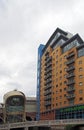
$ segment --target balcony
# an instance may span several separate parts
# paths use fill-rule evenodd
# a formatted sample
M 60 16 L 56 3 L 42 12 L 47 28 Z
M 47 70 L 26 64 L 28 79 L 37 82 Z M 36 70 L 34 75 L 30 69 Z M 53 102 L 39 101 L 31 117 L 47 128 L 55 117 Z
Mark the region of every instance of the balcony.
M 68 68 L 67 69 L 66 71 L 68 72 L 74 70 L 75 68 L 76 67 L 72 66 Z
M 48 73 L 52 71 L 52 67 L 49 67 L 46 72 Z
M 67 65 L 71 64 L 75 62 L 75 59 L 73 59 L 69 60 L 66 64 Z
M 52 94 L 51 93 L 51 89 L 47 90 L 45 90 L 44 95 L 44 96 Z
M 48 107 L 46 106 L 51 106 L 51 101 L 45 101 L 45 106 Z
M 45 75 L 46 75 L 51 72 L 52 72 L 52 67 L 48 67 L 50 68 L 45 68 L 44 76 Z
M 48 61 L 46 60 L 50 57 L 49 56 L 48 54 L 45 58 L 45 61 Z
M 68 59 L 75 55 L 74 51 L 73 53 L 67 55 L 69 56 L 65 57 Z
M 46 57 L 46 63 L 51 62 L 52 61 L 52 57 L 48 57 L 47 59 Z
M 44 98 L 45 101 L 51 100 L 51 95 L 45 96 L 45 100 Z
M 75 84 L 75 80 L 71 80 L 73 81 L 68 81 L 67 84 L 68 86 L 72 84 Z
M 67 79 L 75 76 L 74 73 L 72 73 L 66 76 Z
M 68 93 L 76 90 L 75 89 L 74 87 L 71 87 L 67 88 L 67 90 Z
M 68 100 L 74 99 L 75 98 L 75 94 L 70 94 L 72 95 L 68 95 L 66 96 Z
M 45 54 L 45 56 L 49 55 L 49 54 L 48 50 Z
M 48 62 L 50 63 L 45 63 L 45 70 L 50 67 L 52 66 L 52 62 Z
M 45 86 L 44 90 L 50 89 L 52 86 L 52 84 L 49 84 Z
M 45 77 L 44 79 L 47 80 L 47 79 L 52 77 L 52 73 L 48 73 Z

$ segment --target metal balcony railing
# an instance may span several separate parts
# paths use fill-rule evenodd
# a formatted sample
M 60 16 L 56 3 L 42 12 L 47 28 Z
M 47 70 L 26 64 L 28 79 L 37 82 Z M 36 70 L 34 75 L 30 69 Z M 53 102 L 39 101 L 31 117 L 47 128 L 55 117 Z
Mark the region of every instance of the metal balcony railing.
M 45 86 L 44 90 L 50 89 L 52 86 L 52 84 L 49 84 Z
M 73 66 L 70 67 L 65 70 L 68 72 L 75 69 L 75 67 Z
M 68 59 L 75 55 L 74 51 L 73 53 L 67 55 L 69 56 L 65 57 Z
M 52 77 L 52 73 L 48 73 L 47 76 L 46 74 L 44 79 L 47 80 L 47 79 Z
M 70 88 L 72 87 L 68 88 L 67 87 L 67 92 L 71 92 L 76 90 L 75 89 L 74 87 Z
M 51 62 L 52 61 L 52 57 L 47 57 L 46 59 L 46 63 Z
M 75 94 L 70 94 L 72 95 L 68 95 L 66 96 L 68 100 L 73 99 L 75 98 Z
M 51 106 L 51 101 L 45 101 L 45 106 Z
M 44 96 L 52 94 L 51 93 L 51 89 L 47 90 L 45 90 L 44 95 Z
M 69 74 L 66 76 L 67 79 L 75 76 L 75 74 L 73 73 Z
M 71 80 L 73 81 L 69 81 L 68 80 L 67 85 L 75 84 L 75 80 Z
M 51 100 L 52 96 L 51 98 L 51 95 L 47 95 L 49 96 L 45 96 L 44 100 L 46 101 Z
M 75 62 L 75 59 L 73 59 L 69 60 L 67 63 L 66 61 L 66 65 L 67 65 L 71 64 Z

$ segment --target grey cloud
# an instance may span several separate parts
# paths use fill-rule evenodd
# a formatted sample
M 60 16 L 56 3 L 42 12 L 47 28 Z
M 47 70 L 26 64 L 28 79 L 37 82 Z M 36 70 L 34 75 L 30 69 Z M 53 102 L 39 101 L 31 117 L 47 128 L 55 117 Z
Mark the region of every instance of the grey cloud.
M 84 18 L 83 11 L 84 1 L 82 0 L 53 0 L 36 0 L 38 1 L 32 0 L 0 0 L 0 87 L 0 95 L 1 97 L 4 93 L 13 89 L 16 87 L 24 92 L 28 97 L 28 95 L 32 96 L 31 95 L 35 96 L 36 94 L 36 90 L 37 60 L 37 49 L 40 43 L 41 43 L 45 44 L 57 27 L 59 27 L 63 29 L 72 33 L 78 33 L 82 35 L 83 38 L 84 36 L 83 30 L 84 22 Z

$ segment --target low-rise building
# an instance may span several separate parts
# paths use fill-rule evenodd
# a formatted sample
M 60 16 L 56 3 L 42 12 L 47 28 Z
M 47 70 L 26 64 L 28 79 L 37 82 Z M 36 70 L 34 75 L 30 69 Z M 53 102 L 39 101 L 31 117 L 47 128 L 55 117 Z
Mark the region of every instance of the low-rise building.
M 25 105 L 26 118 L 28 120 L 36 120 L 36 97 L 26 97 L 26 107 Z

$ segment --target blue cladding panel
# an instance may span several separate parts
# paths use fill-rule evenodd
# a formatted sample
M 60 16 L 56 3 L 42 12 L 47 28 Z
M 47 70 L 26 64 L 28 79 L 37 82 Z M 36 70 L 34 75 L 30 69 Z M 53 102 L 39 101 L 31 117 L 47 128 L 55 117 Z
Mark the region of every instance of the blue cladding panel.
M 44 45 L 40 44 L 39 48 L 38 49 L 38 57 L 37 70 L 37 111 L 36 120 L 39 120 L 40 118 L 40 78 L 41 64 L 41 58 L 43 53 L 42 52 L 42 51 L 44 47 Z

